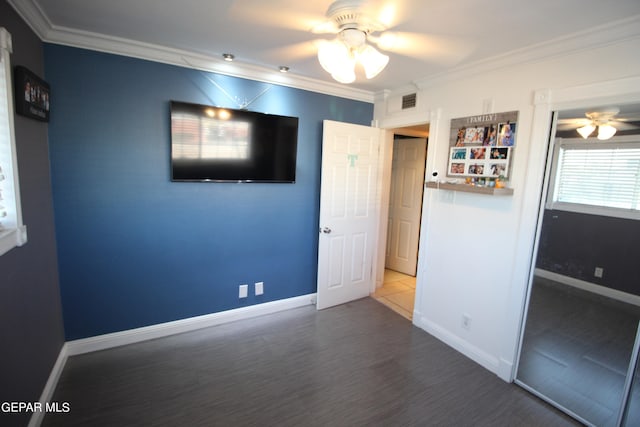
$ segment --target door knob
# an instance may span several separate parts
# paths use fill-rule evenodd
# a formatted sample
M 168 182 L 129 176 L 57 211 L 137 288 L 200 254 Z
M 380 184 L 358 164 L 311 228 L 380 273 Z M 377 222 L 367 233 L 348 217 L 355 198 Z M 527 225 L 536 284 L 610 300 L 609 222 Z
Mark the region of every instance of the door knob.
M 329 228 L 328 227 L 324 227 L 322 230 L 322 232 L 326 234 L 330 234 L 332 230 Z

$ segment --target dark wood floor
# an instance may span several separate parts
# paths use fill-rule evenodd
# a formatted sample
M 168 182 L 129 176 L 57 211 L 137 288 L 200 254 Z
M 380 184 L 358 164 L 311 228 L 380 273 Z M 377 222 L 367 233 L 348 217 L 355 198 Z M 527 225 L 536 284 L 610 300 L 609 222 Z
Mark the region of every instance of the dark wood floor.
M 634 343 L 636 331 L 640 317 L 640 308 L 542 278 L 536 276 L 533 286 L 518 374 L 520 381 L 591 423 L 600 427 L 615 426 L 622 399 L 624 384 Z M 628 425 L 640 425 L 640 413 L 636 410 L 629 412 Z M 635 409 L 640 405 L 640 395 L 636 391 L 631 398 Z
M 70 403 L 70 413 L 46 415 L 42 426 L 414 426 L 571 426 L 575 422 L 516 385 L 507 383 L 413 325 L 409 321 L 371 298 L 358 301 L 318 312 L 311 306 L 137 344 L 73 357 L 68 360 L 54 395 L 54 401 Z

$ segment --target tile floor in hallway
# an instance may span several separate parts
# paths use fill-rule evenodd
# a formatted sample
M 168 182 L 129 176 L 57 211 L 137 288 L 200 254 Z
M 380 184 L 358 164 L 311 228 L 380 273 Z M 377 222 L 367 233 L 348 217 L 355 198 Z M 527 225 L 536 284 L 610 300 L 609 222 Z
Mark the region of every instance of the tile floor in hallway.
M 370 296 L 410 320 L 412 320 L 412 316 L 414 307 L 416 281 L 415 277 L 391 270 L 385 269 L 383 286 L 378 289 Z

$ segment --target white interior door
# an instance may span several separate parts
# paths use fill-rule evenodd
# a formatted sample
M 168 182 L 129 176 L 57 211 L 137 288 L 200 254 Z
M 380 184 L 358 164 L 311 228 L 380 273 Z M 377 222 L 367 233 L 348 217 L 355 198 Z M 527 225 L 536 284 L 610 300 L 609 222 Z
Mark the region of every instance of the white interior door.
M 317 309 L 323 309 L 367 296 L 372 288 L 373 274 L 373 259 L 377 242 L 378 207 L 377 202 L 378 162 L 379 145 L 384 133 L 381 129 L 331 121 L 324 121 L 323 128 L 322 171 L 321 186 L 317 291 Z
M 389 202 L 388 233 L 385 266 L 390 269 L 414 276 L 416 275 L 419 237 L 426 155 L 426 139 L 420 138 L 401 138 L 394 140 L 391 187 Z

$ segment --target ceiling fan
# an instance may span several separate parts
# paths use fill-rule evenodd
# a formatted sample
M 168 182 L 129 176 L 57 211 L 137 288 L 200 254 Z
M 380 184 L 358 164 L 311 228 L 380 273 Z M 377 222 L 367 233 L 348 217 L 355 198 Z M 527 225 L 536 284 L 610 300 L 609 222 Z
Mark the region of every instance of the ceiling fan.
M 639 128 L 635 124 L 627 123 L 634 119 L 617 117 L 621 109 L 614 107 L 605 109 L 585 112 L 585 118 L 573 119 L 559 119 L 557 129 L 563 131 L 574 129 L 585 139 L 591 136 L 597 129 L 597 138 L 600 140 L 607 140 L 614 136 L 618 130 L 629 130 Z
M 329 5 L 323 16 L 316 12 L 316 3 L 296 3 L 295 7 L 277 10 L 260 0 L 251 0 L 236 5 L 235 14 L 245 20 L 254 21 L 256 25 L 275 27 L 283 31 L 290 30 L 303 31 L 307 34 L 323 35 L 330 34 L 333 38 L 322 38 L 281 46 L 271 51 L 281 56 L 300 58 L 304 56 L 316 55 L 321 66 L 337 81 L 343 83 L 352 83 L 356 78 L 356 71 L 362 69 L 366 78 L 371 79 L 380 73 L 392 59 L 387 54 L 399 54 L 430 62 L 436 62 L 451 65 L 459 61 L 474 49 L 473 43 L 444 36 L 400 30 L 409 13 L 408 0 L 336 0 Z
M 385 68 L 389 61 L 389 57 L 375 49 L 368 41 L 380 43 L 385 40 L 384 36 L 373 38 L 372 33 L 386 30 L 387 26 L 379 20 L 369 15 L 362 7 L 362 2 L 355 0 L 338 0 L 331 4 L 326 13 L 327 21 L 312 30 L 316 33 L 337 33 L 337 37 L 331 41 L 323 40 L 318 43 L 318 59 L 322 67 L 337 81 L 343 83 L 350 83 L 356 80 L 355 69 L 356 63 L 360 63 L 364 69 L 366 77 L 370 79 L 376 76 Z

